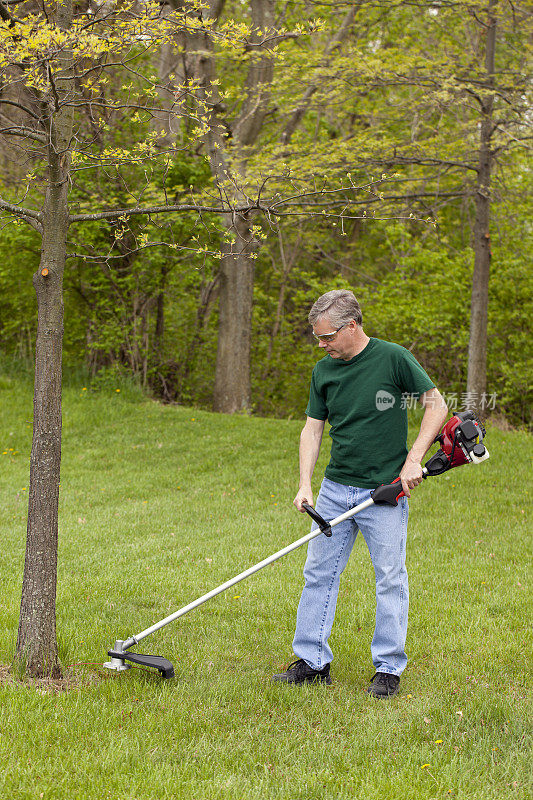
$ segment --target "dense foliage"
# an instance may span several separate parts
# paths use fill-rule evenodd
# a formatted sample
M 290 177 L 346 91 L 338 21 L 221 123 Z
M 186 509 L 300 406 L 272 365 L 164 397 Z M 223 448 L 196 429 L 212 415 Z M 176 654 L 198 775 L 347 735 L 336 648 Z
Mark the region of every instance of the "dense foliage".
M 428 228 L 417 223 L 375 222 L 355 223 L 344 238 L 329 227 L 303 223 L 297 227 L 284 226 L 277 235 L 270 234 L 257 262 L 254 297 L 252 377 L 254 411 L 263 415 L 302 416 L 306 403 L 309 373 L 319 355 L 306 320 L 308 309 L 319 294 L 332 288 L 352 288 L 362 303 L 366 331 L 371 335 L 399 342 L 413 351 L 444 393 L 461 406 L 465 390 L 472 260 L 468 244 L 460 240 L 469 234 L 456 225 L 453 210 L 448 211 L 450 223 Z M 131 374 L 147 389 L 166 400 L 209 407 L 211 401 L 217 341 L 217 261 L 205 255 L 176 253 L 164 247 L 147 250 L 127 265 L 105 265 L 73 259 L 65 277 L 65 364 L 82 365 L 96 385 L 116 381 L 119 375 Z M 527 423 L 530 406 L 531 367 L 527 321 L 531 318 L 532 276 L 528 261 L 531 248 L 531 232 L 524 202 L 519 197 L 497 208 L 493 275 L 490 283 L 487 412 L 498 411 L 517 424 Z M 0 241 L 0 341 L 3 354 L 31 362 L 34 346 L 36 306 L 30 278 L 38 265 L 39 247 L 36 235 L 21 225 L 5 228 Z M 85 244 L 109 234 L 104 224 L 95 222 Z M 212 242 L 214 235 L 192 225 L 183 238 L 199 235 Z M 164 324 L 158 340 L 158 299 L 163 296 Z
M 492 262 L 489 296 L 487 411 L 498 411 L 517 424 L 528 423 L 531 377 L 527 324 L 531 314 L 531 225 L 525 200 L 532 185 L 522 132 L 527 116 L 527 13 L 493 1 L 486 7 L 470 0 L 455 4 L 365 3 L 343 6 L 257 1 L 248 8 L 230 1 L 218 4 L 217 31 L 208 47 L 199 20 L 188 19 L 188 32 L 175 33 L 163 14 L 158 20 L 162 38 L 139 48 L 137 28 L 123 16 L 123 41 L 97 36 L 97 5 L 80 8 L 72 38 L 75 58 L 90 58 L 105 66 L 106 47 L 127 56 L 123 67 L 108 73 L 87 71 L 82 89 L 94 102 L 89 111 L 79 102 L 69 204 L 76 213 L 143 203 L 212 202 L 218 191 L 234 196 L 280 198 L 279 214 L 254 216 L 255 266 L 251 371 L 253 411 L 267 415 L 301 415 L 305 407 L 310 368 L 318 356 L 306 322 L 308 308 L 320 293 L 336 287 L 351 287 L 362 302 L 367 333 L 410 347 L 446 395 L 460 407 L 465 398 L 472 281 L 476 161 L 481 107 L 493 89 L 484 82 L 483 50 L 487 7 L 498 19 L 496 118 L 493 135 Z M 219 214 L 174 214 L 91 221 L 71 226 L 65 276 L 65 363 L 83 367 L 96 385 L 129 374 L 145 388 L 164 400 L 211 406 L 219 329 L 220 255 L 235 234 Z M 42 248 L 36 231 L 5 215 L 0 237 L 0 354 L 29 361 L 35 356 L 36 311 L 32 281 Z M 0 192 L 12 202 L 29 191 L 37 207 L 44 172 L 29 149 L 25 157 L 2 161 Z M 130 111 L 134 102 L 148 107 L 171 92 L 159 75 L 170 65 L 187 90 L 172 102 L 175 123 L 160 131 L 154 113 Z M 43 54 L 57 35 L 47 24 L 24 57 Z M 323 192 L 295 210 L 285 198 L 314 189 Z M 10 49 L 22 47 L 6 22 L 1 32 Z M 213 150 L 218 149 L 233 181 L 222 179 Z M 209 70 L 198 71 L 198 54 L 209 52 Z M 82 23 L 84 13 L 95 19 L 89 36 Z M 36 67 L 31 90 L 44 90 Z M 28 16 L 28 42 L 36 23 Z M 256 130 L 242 132 L 252 116 Z M 201 15 L 201 3 L 189 9 Z

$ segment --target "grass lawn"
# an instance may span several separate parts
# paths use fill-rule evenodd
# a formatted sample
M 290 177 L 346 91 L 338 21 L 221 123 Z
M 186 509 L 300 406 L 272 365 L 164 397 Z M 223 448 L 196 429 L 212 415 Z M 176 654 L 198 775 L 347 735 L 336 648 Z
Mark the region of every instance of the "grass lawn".
M 147 402 L 130 391 L 93 393 L 80 386 L 65 389 L 58 595 L 58 638 L 66 679 L 63 687 L 18 680 L 8 672 L 16 638 L 24 555 L 31 438 L 31 388 L 26 382 L 0 376 L 0 534 L 2 538 L 0 580 L 0 719 L 0 798 L 157 800 L 161 798 L 315 800 L 345 799 L 386 800 L 449 798 L 531 798 L 531 538 L 527 520 L 531 438 L 520 432 L 487 431 L 491 460 L 425 482 L 412 497 L 408 549 L 411 601 L 407 667 L 397 699 L 379 702 L 367 699 L 364 691 L 373 672 L 369 649 L 374 620 L 374 580 L 368 553 L 360 536 L 343 579 L 332 640 L 334 685 L 297 688 L 271 684 L 270 676 L 291 661 L 291 644 L 305 551 L 297 551 L 142 642 L 138 651 L 163 654 L 174 663 L 177 678 L 164 682 L 156 672 L 139 668 L 116 674 L 101 667 L 116 637 L 126 639 L 305 533 L 310 525 L 291 505 L 297 486 L 297 449 L 301 422 L 224 416 Z M 316 489 L 327 458 L 327 441 L 317 469 Z

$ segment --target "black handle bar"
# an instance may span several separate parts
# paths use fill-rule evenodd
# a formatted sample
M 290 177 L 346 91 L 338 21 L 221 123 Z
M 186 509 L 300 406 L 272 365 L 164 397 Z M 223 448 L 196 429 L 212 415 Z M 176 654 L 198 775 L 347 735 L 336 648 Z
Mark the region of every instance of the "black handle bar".
M 302 507 L 317 524 L 324 535 L 331 538 L 332 534 L 331 526 L 314 508 L 314 507 L 305 502 L 302 502 Z

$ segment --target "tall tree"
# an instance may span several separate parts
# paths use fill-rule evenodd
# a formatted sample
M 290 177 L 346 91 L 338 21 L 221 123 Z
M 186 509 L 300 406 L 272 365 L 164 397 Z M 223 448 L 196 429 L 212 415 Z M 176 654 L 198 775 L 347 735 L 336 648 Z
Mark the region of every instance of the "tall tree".
M 63 278 L 69 221 L 68 194 L 70 162 L 70 145 L 73 129 L 73 110 L 67 103 L 73 85 L 73 57 L 71 47 L 67 43 L 48 75 L 50 89 L 41 99 L 40 126 L 44 134 L 33 131 L 30 136 L 45 144 L 47 160 L 48 175 L 39 224 L 42 230 L 42 250 L 40 267 L 33 280 L 38 302 L 38 319 L 34 397 L 34 432 L 30 462 L 29 504 L 25 561 L 17 646 L 17 655 L 31 669 L 54 676 L 60 674 L 57 655 L 55 607 L 57 567 L 58 511 L 62 423 L 61 400 L 63 315 Z M 59 3 L 51 20 L 59 35 L 70 30 L 72 23 L 72 2 Z
M 472 282 L 470 322 L 470 336 L 468 354 L 467 389 L 477 410 L 481 412 L 481 398 L 485 396 L 487 385 L 487 337 L 488 305 L 491 252 L 490 221 L 491 197 L 491 175 L 493 156 L 491 143 L 495 127 L 493 117 L 495 93 L 495 67 L 497 20 L 495 14 L 498 0 L 489 0 L 486 20 L 477 18 L 478 25 L 483 26 L 483 33 L 479 38 L 482 43 L 480 49 L 484 56 L 485 76 L 476 94 L 476 99 L 479 105 L 481 119 L 479 127 L 479 142 L 475 202 L 475 217 L 473 229 L 474 267 Z

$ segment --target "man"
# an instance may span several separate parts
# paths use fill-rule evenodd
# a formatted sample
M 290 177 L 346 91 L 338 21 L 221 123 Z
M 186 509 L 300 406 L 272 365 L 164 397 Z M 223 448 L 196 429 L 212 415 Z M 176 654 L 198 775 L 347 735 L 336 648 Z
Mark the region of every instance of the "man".
M 409 491 L 422 483 L 422 459 L 445 421 L 448 408 L 429 377 L 409 351 L 399 345 L 368 337 L 363 330 L 361 309 L 352 291 L 335 290 L 322 295 L 312 307 L 308 317 L 315 337 L 326 354 L 315 366 L 312 375 L 306 423 L 300 438 L 300 486 L 293 503 L 301 513 L 303 501 L 313 505 L 311 479 L 318 456 L 326 420 L 330 422 L 331 456 L 315 507 L 323 517 L 330 520 L 369 498 L 371 490 L 400 476 L 404 495 L 396 506 L 372 505 L 355 517 L 335 526 L 331 538 L 320 536 L 310 542 L 304 572 L 305 583 L 298 608 L 293 648 L 298 659 L 284 673 L 273 676 L 273 680 L 294 684 L 313 682 L 331 683 L 330 665 L 333 655 L 328 642 L 333 623 L 340 579 L 359 529 L 368 547 L 376 577 L 376 623 L 371 649 L 375 672 L 368 689 L 369 695 L 379 698 L 390 697 L 398 692 L 401 675 L 407 663 L 405 651 L 408 611 L 408 582 L 405 564 Z M 418 435 L 411 449 L 407 451 L 407 415 L 405 397 L 410 394 L 416 396 L 425 410 Z

